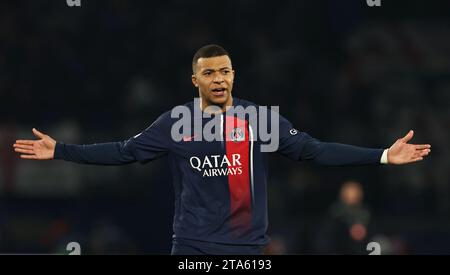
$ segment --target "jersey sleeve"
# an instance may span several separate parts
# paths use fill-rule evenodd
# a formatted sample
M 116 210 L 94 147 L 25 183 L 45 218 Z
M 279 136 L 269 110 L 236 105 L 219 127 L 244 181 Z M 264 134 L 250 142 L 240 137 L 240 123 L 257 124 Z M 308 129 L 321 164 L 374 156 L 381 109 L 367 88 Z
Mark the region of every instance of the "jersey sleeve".
M 167 154 L 170 150 L 170 141 L 172 140 L 170 134 L 171 123 L 170 122 L 170 116 L 166 113 L 158 118 L 157 120 L 141 133 L 131 138 L 127 141 L 127 145 L 131 153 L 135 158 L 138 162 L 145 163 L 154 160 L 163 156 Z
M 137 161 L 144 163 L 154 160 L 167 154 L 170 149 L 170 129 L 169 117 L 164 114 L 157 119 L 157 120 L 141 133 L 127 140 L 118 142 L 100 143 L 86 145 L 82 145 L 58 143 L 56 145 L 54 158 L 84 164 L 111 165 L 118 165 L 132 163 Z
M 297 131 L 288 120 L 281 116 L 279 116 L 280 121 L 279 128 L 279 145 L 278 152 L 293 160 L 306 161 L 311 161 L 320 165 L 338 166 L 357 165 L 380 164 L 383 149 L 375 149 L 344 144 L 323 142 L 317 139 L 312 137 L 308 133 Z

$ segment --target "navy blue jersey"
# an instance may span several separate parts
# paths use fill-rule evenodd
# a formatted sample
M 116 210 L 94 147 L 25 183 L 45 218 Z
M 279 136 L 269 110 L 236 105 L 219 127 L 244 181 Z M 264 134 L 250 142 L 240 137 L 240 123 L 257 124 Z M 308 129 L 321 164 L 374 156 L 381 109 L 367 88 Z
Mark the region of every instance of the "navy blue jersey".
M 172 140 L 171 129 L 179 118 L 172 118 L 170 111 L 163 114 L 150 126 L 141 133 L 125 141 L 87 145 L 76 145 L 57 143 L 54 158 L 81 163 L 107 165 L 117 165 L 135 162 L 147 163 L 167 154 L 175 190 L 175 212 L 173 226 L 174 238 L 232 245 L 253 245 L 258 246 L 267 244 L 268 238 L 266 233 L 268 225 L 267 208 L 267 179 L 268 175 L 267 154 L 260 150 L 263 142 L 258 139 L 258 134 L 253 130 L 249 120 L 227 115 L 227 113 L 219 114 L 221 123 L 220 133 L 225 139 L 216 141 L 195 141 L 195 136 L 187 136 L 179 141 Z M 288 120 L 279 116 L 279 144 L 277 152 L 295 161 L 309 160 L 322 165 L 354 165 L 379 164 L 384 149 L 371 149 L 342 144 L 322 142 L 301 131 L 297 131 Z M 242 99 L 234 98 L 233 106 L 258 106 Z M 185 105 L 193 111 L 194 105 L 193 101 Z M 204 125 L 213 118 L 202 118 Z

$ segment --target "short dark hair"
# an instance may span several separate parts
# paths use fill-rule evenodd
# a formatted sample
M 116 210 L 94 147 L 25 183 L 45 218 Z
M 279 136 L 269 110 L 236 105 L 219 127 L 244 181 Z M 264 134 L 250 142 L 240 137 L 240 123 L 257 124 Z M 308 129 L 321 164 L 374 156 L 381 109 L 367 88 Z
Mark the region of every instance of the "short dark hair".
M 227 56 L 231 58 L 228 52 L 222 47 L 218 45 L 214 44 L 210 44 L 202 47 L 196 52 L 193 58 L 192 63 L 192 68 L 194 73 L 195 71 L 195 67 L 197 63 L 200 58 L 206 58 L 222 56 Z

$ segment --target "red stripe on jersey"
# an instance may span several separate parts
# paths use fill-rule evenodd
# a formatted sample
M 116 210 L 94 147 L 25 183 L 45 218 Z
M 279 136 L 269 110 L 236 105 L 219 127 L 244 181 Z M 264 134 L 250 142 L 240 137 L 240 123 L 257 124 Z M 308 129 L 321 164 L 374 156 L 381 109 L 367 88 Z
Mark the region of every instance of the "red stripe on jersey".
M 248 122 L 231 116 L 226 116 L 226 129 L 225 133 L 226 147 L 226 154 L 231 166 L 228 168 L 235 169 L 241 169 L 241 173 L 233 173 L 228 175 L 228 179 L 230 195 L 231 221 L 230 220 L 231 231 L 236 235 L 240 235 L 246 233 L 251 227 L 251 197 L 249 169 L 250 169 L 249 160 L 249 141 Z M 237 158 L 237 153 L 241 157 Z

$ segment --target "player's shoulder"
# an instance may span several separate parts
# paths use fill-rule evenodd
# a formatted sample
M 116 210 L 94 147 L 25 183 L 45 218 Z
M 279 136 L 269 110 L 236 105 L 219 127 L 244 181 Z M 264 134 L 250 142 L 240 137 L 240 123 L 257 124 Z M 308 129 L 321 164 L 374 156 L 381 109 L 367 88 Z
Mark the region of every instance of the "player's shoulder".
M 271 114 L 273 110 L 272 107 L 274 106 L 269 106 L 261 105 L 245 99 L 237 98 L 233 98 L 233 104 L 235 107 L 240 106 L 241 106 L 244 108 L 250 107 L 254 107 L 259 115 L 261 112 L 268 113 L 269 115 Z
M 259 105 L 251 101 L 244 99 L 241 98 L 233 97 L 233 106 L 241 106 L 245 108 L 246 107 L 252 106 L 255 107 L 260 107 Z

